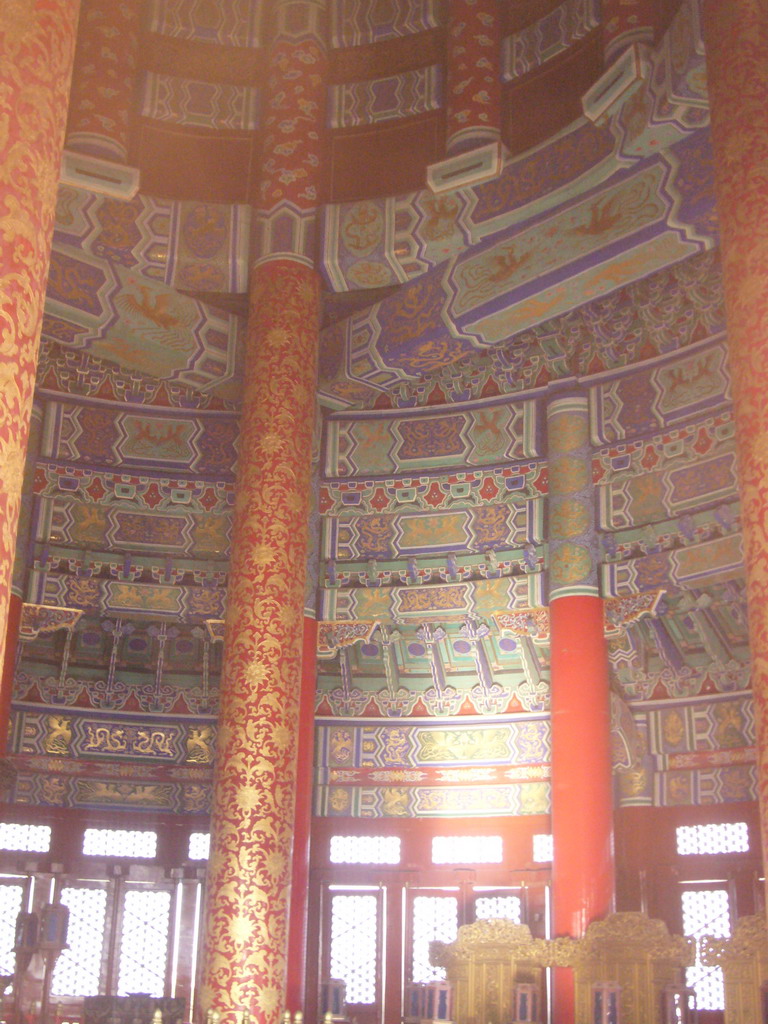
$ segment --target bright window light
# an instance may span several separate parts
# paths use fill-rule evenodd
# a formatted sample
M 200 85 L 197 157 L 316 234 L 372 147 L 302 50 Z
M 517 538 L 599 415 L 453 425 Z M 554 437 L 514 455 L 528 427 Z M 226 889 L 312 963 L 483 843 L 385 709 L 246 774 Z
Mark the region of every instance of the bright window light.
M 388 836 L 336 835 L 331 837 L 330 846 L 330 862 L 336 864 L 399 864 L 401 859 L 401 841 L 399 837 Z
M 677 853 L 683 855 L 720 854 L 724 853 L 747 852 L 749 848 L 749 836 L 747 822 L 737 822 L 735 823 L 714 823 L 691 826 L 680 826 L 676 829 Z
M 210 833 L 194 832 L 189 835 L 188 856 L 190 860 L 208 860 L 210 849 Z
M 87 855 L 129 858 L 155 858 L 157 851 L 157 833 L 153 831 L 135 831 L 112 829 L 86 829 L 84 834 L 83 853 Z
M 46 825 L 37 825 L 10 823 L 0 823 L 0 849 L 12 851 L 35 852 L 48 852 L 50 848 L 51 836 L 51 827 Z
M 501 863 L 503 859 L 503 844 L 502 837 L 497 835 L 489 836 L 437 836 L 432 839 L 432 864 L 456 864 Z
M 533 837 L 533 862 L 546 863 L 553 861 L 553 836 L 550 834 L 535 834 Z

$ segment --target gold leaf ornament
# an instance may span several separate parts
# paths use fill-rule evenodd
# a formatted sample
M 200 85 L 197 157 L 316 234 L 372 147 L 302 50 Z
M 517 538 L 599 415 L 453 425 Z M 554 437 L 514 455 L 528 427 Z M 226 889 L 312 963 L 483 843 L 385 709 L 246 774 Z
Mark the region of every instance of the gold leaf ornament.
M 3 0 L 3 17 L 0 26 L 3 30 L 5 48 L 10 54 L 14 54 L 18 49 L 28 29 L 30 20 L 28 0 Z
M 17 505 L 21 494 L 25 460 L 25 456 L 20 447 L 12 441 L 2 439 L 0 443 L 0 478 L 3 482 L 4 488 L 9 496 L 9 500 Z

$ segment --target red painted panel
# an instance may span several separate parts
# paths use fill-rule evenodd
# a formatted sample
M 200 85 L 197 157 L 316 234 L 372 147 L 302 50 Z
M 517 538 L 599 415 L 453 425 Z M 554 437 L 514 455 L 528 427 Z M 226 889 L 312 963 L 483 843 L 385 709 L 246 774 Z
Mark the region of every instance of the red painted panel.
M 596 31 L 568 50 L 563 56 L 552 60 L 523 78 L 506 86 L 502 96 L 502 137 L 511 155 L 516 155 L 544 141 L 582 116 L 581 97 L 600 75 L 603 69 L 602 40 L 600 33 Z
M 8 613 L 6 623 L 5 651 L 0 682 L 0 756 L 4 755 L 8 749 L 10 710 L 16 661 L 19 629 L 23 602 L 16 594 L 11 593 L 9 597 Z
M 346 83 L 387 76 L 418 68 L 423 68 L 443 61 L 445 56 L 445 32 L 442 27 L 385 40 L 376 43 L 329 50 L 329 83 Z
M 720 878 L 731 881 L 736 899 L 736 913 L 739 917 L 759 912 L 762 902 L 762 891 L 758 881 L 761 871 L 760 825 L 758 806 L 753 802 L 677 807 L 627 807 L 617 809 L 615 817 L 617 880 L 617 910 L 644 910 L 652 917 L 662 918 L 673 933 L 681 929 L 679 891 L 681 881 Z M 751 850 L 745 853 L 694 856 L 677 854 L 675 830 L 677 826 L 745 821 L 749 829 Z
M 140 167 L 142 190 L 148 194 L 177 199 L 218 202 L 244 203 L 249 201 L 248 182 L 254 178 L 252 168 L 258 166 L 260 136 L 251 133 L 219 132 L 171 127 L 148 121 L 138 121 L 129 162 Z
M 404 978 L 407 974 L 409 895 L 416 889 L 438 890 L 446 886 L 457 894 L 464 906 L 473 886 L 504 887 L 524 887 L 523 897 L 528 910 L 528 920 L 534 934 L 543 937 L 545 933 L 545 889 L 549 879 L 549 864 L 535 864 L 532 858 L 533 834 L 550 832 L 549 815 L 511 818 L 431 819 L 403 819 L 317 818 L 313 819 L 312 866 L 310 885 L 310 923 L 307 968 L 307 1024 L 313 1024 L 317 1017 L 317 992 L 319 983 L 324 931 L 321 902 L 329 884 L 348 885 L 381 885 L 386 897 L 385 986 L 380 1004 L 366 1009 L 364 1018 L 354 1007 L 354 1015 L 364 1023 L 399 1024 L 402 1018 L 402 995 Z M 500 864 L 476 865 L 432 865 L 431 840 L 436 835 L 499 835 L 504 836 L 504 861 Z M 329 860 L 330 836 L 335 835 L 400 835 L 402 859 L 399 865 L 330 865 Z
M 440 879 L 455 881 L 456 870 L 455 866 L 433 866 L 431 860 L 431 842 L 434 835 L 502 835 L 504 839 L 504 861 L 502 865 L 479 865 L 473 870 L 480 885 L 489 877 L 498 884 L 502 872 L 506 884 L 515 884 L 529 874 L 548 873 L 548 866 L 534 863 L 533 858 L 533 835 L 551 832 L 549 815 L 527 815 L 518 817 L 443 819 L 410 818 L 406 819 L 333 817 L 335 818 L 313 818 L 311 863 L 313 872 L 322 872 L 327 879 L 342 870 L 346 876 L 355 871 L 371 874 L 371 867 L 346 865 L 330 869 L 328 856 L 330 837 L 335 834 L 354 835 L 399 835 L 401 839 L 402 858 L 401 869 L 421 874 L 429 871 L 429 884 L 451 884 Z
M 410 118 L 354 129 L 338 130 L 329 134 L 325 159 L 326 177 L 324 201 L 341 202 L 404 193 L 425 187 L 427 165 L 443 158 L 445 154 L 445 128 L 443 111 L 438 111 Z

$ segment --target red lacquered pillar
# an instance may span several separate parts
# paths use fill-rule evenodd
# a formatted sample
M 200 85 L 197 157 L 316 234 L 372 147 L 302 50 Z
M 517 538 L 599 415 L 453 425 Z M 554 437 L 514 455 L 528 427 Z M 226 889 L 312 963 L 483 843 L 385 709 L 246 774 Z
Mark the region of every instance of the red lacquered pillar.
M 302 666 L 302 677 L 297 745 L 297 782 L 294 833 L 286 995 L 286 1006 L 290 1011 L 303 1010 L 305 1001 L 307 906 L 309 879 L 310 829 L 312 812 L 314 731 L 314 712 L 316 683 L 317 621 L 305 615 Z
M 293 867 L 294 851 L 306 843 L 306 834 L 295 845 L 294 830 L 304 820 L 313 776 L 299 773 L 307 759 L 306 718 L 311 713 L 303 673 L 305 641 L 304 604 L 309 522 L 312 509 L 311 466 L 320 310 L 320 278 L 312 265 L 325 85 L 324 2 L 280 0 L 273 6 L 264 137 L 264 157 L 257 221 L 258 249 L 251 280 L 232 553 L 230 569 L 206 907 L 206 929 L 201 1008 L 219 1012 L 225 1024 L 236 1024 L 242 1011 L 263 1024 L 276 1024 L 287 1004 L 287 967 L 290 913 L 303 916 L 306 891 L 290 891 L 306 874 Z
M 591 468 L 588 403 L 584 396 L 553 398 L 547 412 L 548 433 L 551 678 L 553 886 L 553 934 L 583 937 L 588 925 L 612 911 L 614 892 L 613 828 L 608 667 L 603 618 L 603 602 L 598 589 L 598 552 Z M 555 976 L 555 1018 L 559 1024 L 571 1024 L 574 1019 L 574 994 L 572 972 L 560 969 Z
M 3 156 L 0 162 L 0 392 L 0 624 L 0 664 L 4 665 L 0 695 L 0 742 L 5 746 L 13 675 L 12 659 L 5 661 L 6 638 L 15 647 L 13 619 L 21 605 L 15 603 L 9 618 L 12 575 L 40 334 L 77 23 L 79 0 L 30 0 L 26 3 L 0 3 L 0 122 L 3 126 Z
M 259 1021 L 276 1022 L 284 1008 L 296 794 L 299 783 L 297 752 L 302 684 L 303 606 L 310 496 L 310 456 L 314 422 L 319 298 L 316 272 L 288 260 L 275 260 L 259 267 L 252 287 L 232 553 L 226 622 L 207 901 L 203 1008 L 217 1010 L 232 1024 L 241 1010 Z
M 6 631 L 5 650 L 0 681 L 0 758 L 8 752 L 9 740 L 11 706 L 16 660 L 16 649 L 18 644 L 19 630 L 23 605 L 23 599 L 14 593 L 10 593 L 5 630 Z
M 763 0 L 739 0 L 730 4 L 717 0 L 704 0 L 702 7 L 723 274 L 726 306 L 729 356 L 739 456 L 742 523 L 747 584 L 752 687 L 756 721 L 758 790 L 764 863 L 768 863 L 768 605 L 768 343 L 768 175 L 768 12 Z
M 447 153 L 451 155 L 501 140 L 501 92 L 498 0 L 450 0 L 448 8 L 447 77 L 446 99 L 447 137 Z
M 82 0 L 82 6 L 73 74 L 66 139 L 67 148 L 118 163 L 127 161 L 129 132 L 134 106 L 143 0 Z
M 27 573 L 33 499 L 34 476 L 42 426 L 42 408 L 33 404 L 30 416 L 28 440 L 28 457 L 26 462 L 17 525 L 17 539 L 6 628 L 6 643 L 0 680 L 0 757 L 7 752 L 10 735 L 10 723 L 13 688 L 19 640 L 19 630 L 24 599 L 27 595 Z

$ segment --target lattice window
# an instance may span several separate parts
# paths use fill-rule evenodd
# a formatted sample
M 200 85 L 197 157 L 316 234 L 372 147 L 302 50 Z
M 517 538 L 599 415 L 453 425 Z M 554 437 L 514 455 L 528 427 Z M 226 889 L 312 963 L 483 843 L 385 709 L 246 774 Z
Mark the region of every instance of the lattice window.
M 699 947 L 701 938 L 706 935 L 717 937 L 729 937 L 731 933 L 729 901 L 727 890 L 721 889 L 703 889 L 699 890 L 684 890 L 682 894 L 683 926 L 684 935 L 695 937 L 697 942 L 696 964 L 686 970 L 686 983 L 695 990 L 698 1010 L 724 1010 L 724 990 L 722 968 L 705 966 L 699 962 Z
M 676 828 L 677 848 L 678 854 L 688 855 L 715 854 L 745 852 L 749 851 L 749 835 L 747 822 L 736 822 L 734 823 L 713 823 L 691 826 L 680 826 Z
M 15 924 L 17 915 L 22 908 L 23 892 L 23 886 L 19 884 L 1 884 L 0 889 L 0 975 L 13 975 L 15 967 L 15 955 L 13 951 L 15 936 Z
M 163 996 L 168 951 L 171 893 L 164 890 L 130 889 L 125 892 L 118 973 L 118 996 L 124 996 L 133 993 L 144 993 L 154 996 Z
M 190 834 L 189 839 L 188 854 L 189 860 L 207 860 L 210 852 L 210 837 L 209 833 L 195 832 Z
M 153 831 L 137 831 L 113 829 L 86 829 L 84 834 L 83 853 L 87 855 L 104 856 L 118 856 L 124 858 L 155 858 L 157 851 L 157 833 Z
M 330 862 L 336 864 L 399 864 L 401 859 L 401 841 L 399 836 L 389 836 L 333 835 L 330 842 Z
M 432 838 L 432 864 L 483 863 L 501 863 L 503 858 L 503 847 L 502 836 L 437 836 Z
M 333 894 L 331 903 L 330 977 L 346 982 L 346 1003 L 373 1004 L 376 1000 L 376 984 L 378 955 L 378 897 L 372 894 Z
M 553 836 L 550 834 L 535 834 L 533 837 L 533 862 L 542 863 L 552 862 L 554 856 L 553 845 Z
M 12 823 L 0 823 L 0 849 L 13 851 L 34 852 L 48 852 L 50 848 L 51 834 L 51 827 L 46 825 L 35 825 Z
M 520 897 L 515 895 L 478 896 L 475 900 L 475 915 L 478 920 L 482 919 L 499 918 L 507 919 L 516 924 L 521 924 L 522 904 Z
M 104 888 L 63 888 L 60 901 L 69 908 L 68 941 L 69 948 L 64 950 L 57 960 L 53 975 L 51 994 L 57 996 L 90 996 L 99 995 L 102 954 L 104 940 L 107 893 Z
M 445 979 L 445 969 L 432 966 L 429 957 L 429 946 L 432 941 L 452 942 L 456 938 L 458 925 L 458 898 L 451 896 L 416 896 L 413 901 L 412 936 L 413 949 L 412 970 L 412 982 L 417 983 L 425 983 Z

